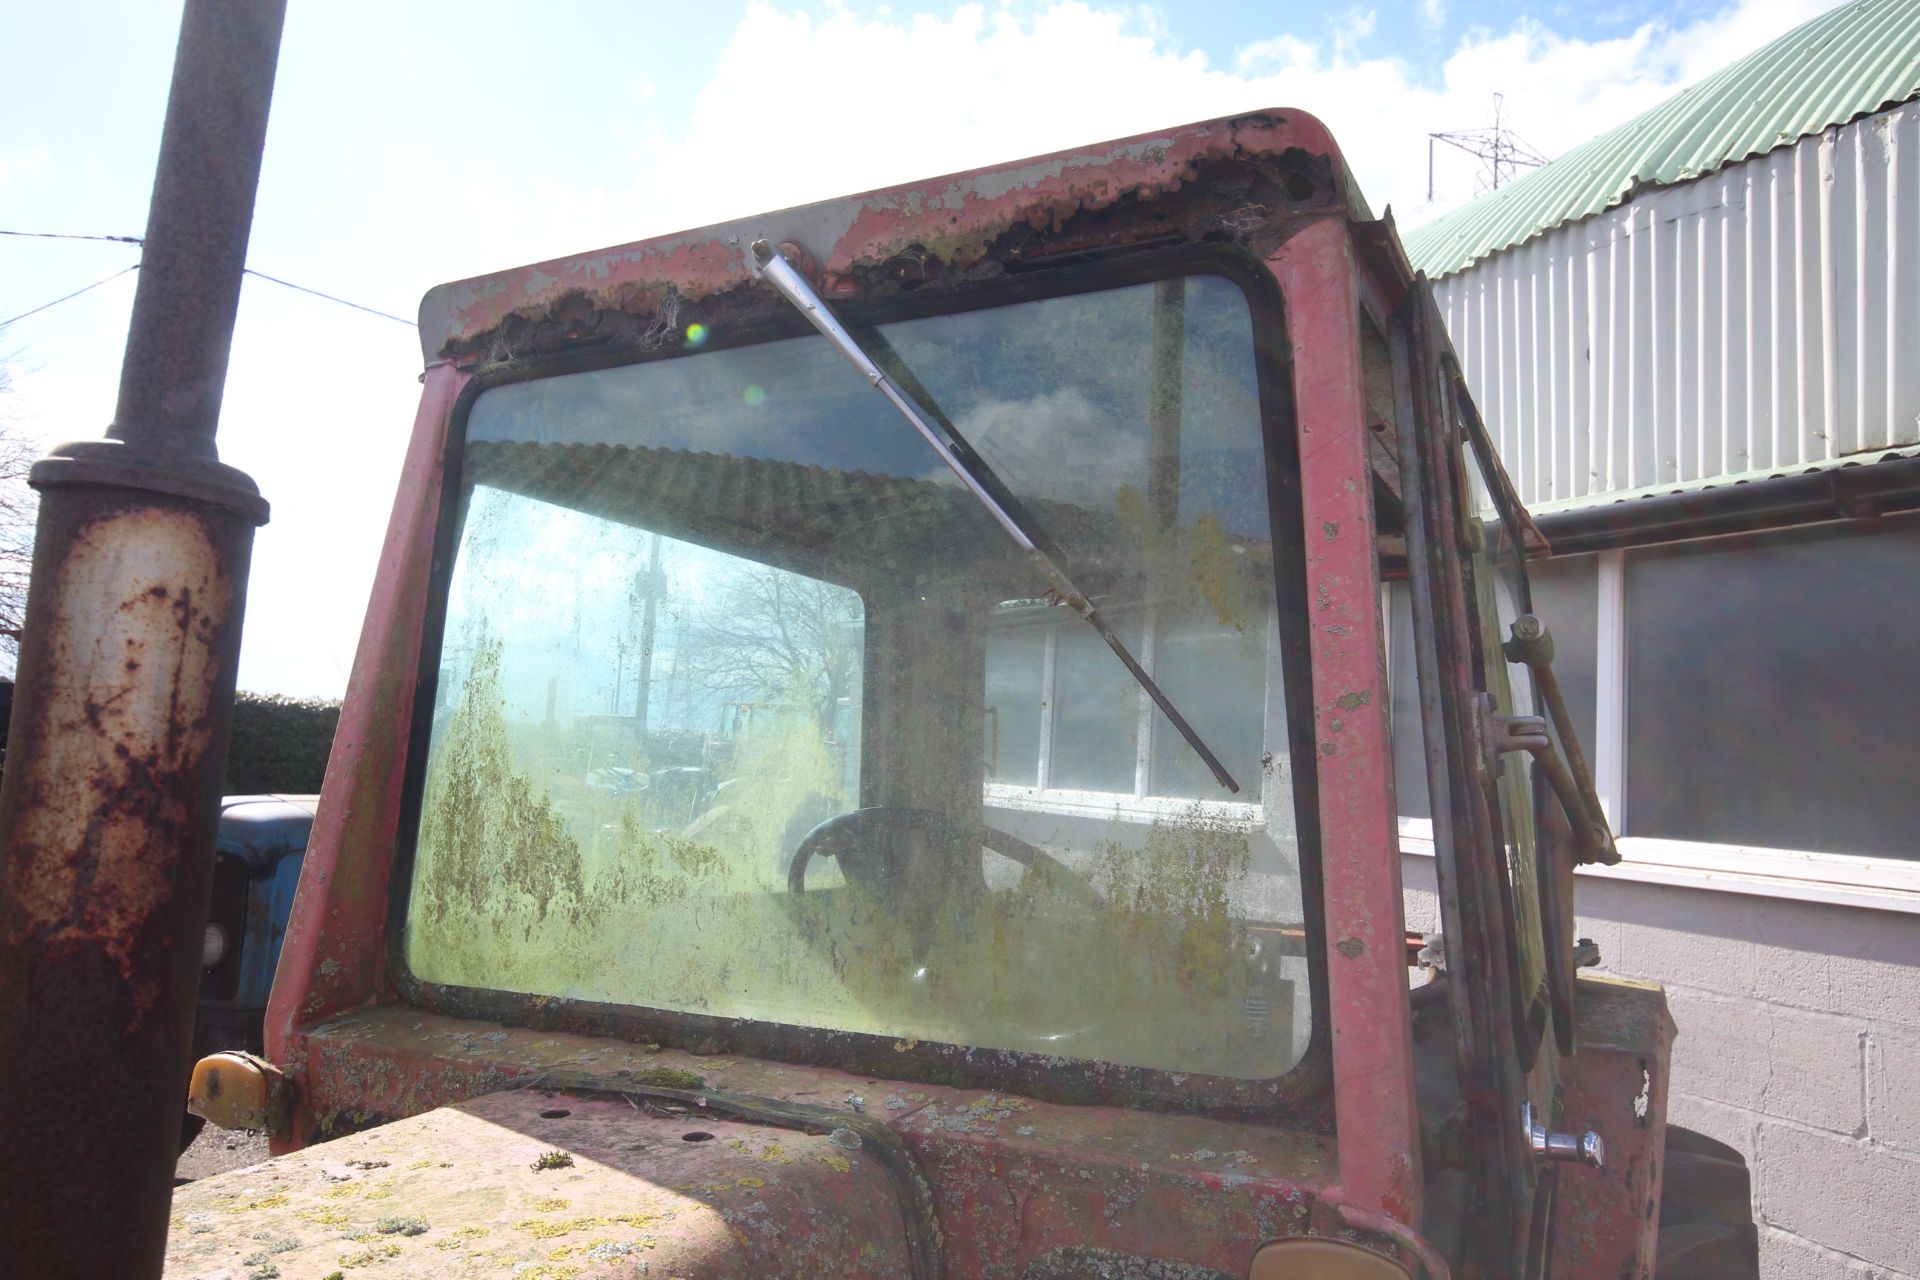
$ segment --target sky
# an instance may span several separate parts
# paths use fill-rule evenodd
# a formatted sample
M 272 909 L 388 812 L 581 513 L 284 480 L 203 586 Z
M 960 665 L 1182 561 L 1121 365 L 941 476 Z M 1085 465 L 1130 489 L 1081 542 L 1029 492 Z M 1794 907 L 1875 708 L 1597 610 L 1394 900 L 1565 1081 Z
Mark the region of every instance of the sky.
M 1556 0 L 1396 0 L 1392 3 L 886 4 L 711 0 L 702 4 L 556 0 L 538 6 L 485 0 L 290 0 L 249 253 L 250 267 L 408 320 L 433 284 L 782 207 L 1261 107 L 1303 108 L 1327 121 L 1373 207 L 1412 227 L 1476 195 L 1478 161 L 1442 150 L 1429 201 L 1427 132 L 1489 125 L 1498 92 L 1507 125 L 1550 158 L 1627 119 L 1822 11 L 1834 0 L 1624 0 L 1591 6 Z M 249 278 L 243 289 L 219 433 L 222 458 L 252 475 L 274 508 L 255 544 L 238 684 L 252 691 L 335 698 L 343 694 L 418 395 L 421 355 L 412 326 Z M 180 15 L 166 0 L 97 0 L 84 6 L 0 0 L 10 68 L 0 83 L 0 230 L 141 235 Z M 42 447 L 102 435 L 112 416 L 136 273 L 0 329 L 11 390 L 0 403 L 0 423 Z M 0 237 L 0 322 L 137 262 L 137 246 Z

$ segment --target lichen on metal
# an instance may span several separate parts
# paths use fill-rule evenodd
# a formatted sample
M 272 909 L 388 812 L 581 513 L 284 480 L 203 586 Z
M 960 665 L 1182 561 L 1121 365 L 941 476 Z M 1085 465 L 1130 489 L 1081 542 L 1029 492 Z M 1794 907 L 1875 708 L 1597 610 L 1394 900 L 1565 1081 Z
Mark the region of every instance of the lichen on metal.
M 1648 111 L 1452 213 L 1404 234 L 1407 255 L 1414 268 L 1438 279 L 1555 227 L 1603 212 L 1643 190 L 1685 182 L 1823 130 L 1900 104 L 1920 95 L 1920 4 L 1910 0 L 1856 0 L 1806 23 Z

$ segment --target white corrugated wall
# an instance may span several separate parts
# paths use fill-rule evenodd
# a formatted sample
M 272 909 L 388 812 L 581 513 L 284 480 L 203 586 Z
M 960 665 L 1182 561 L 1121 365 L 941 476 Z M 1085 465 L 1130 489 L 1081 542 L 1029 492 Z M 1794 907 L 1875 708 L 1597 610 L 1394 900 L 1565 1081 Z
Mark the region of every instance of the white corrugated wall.
M 1478 402 L 1525 502 L 1537 505 L 1813 464 L 1920 442 L 1920 101 L 1817 134 L 1683 185 L 1646 192 L 1607 213 L 1555 229 L 1435 283 L 1436 297 Z

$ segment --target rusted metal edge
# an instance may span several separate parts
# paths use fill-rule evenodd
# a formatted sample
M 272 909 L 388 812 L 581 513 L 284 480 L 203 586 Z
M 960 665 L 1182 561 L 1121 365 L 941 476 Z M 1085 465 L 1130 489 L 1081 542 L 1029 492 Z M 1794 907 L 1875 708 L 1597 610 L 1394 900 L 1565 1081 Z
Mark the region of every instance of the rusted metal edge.
M 1073 217 L 1178 189 L 1198 178 L 1204 167 L 1228 160 L 1277 162 L 1291 152 L 1323 169 L 1338 202 L 1351 217 L 1370 218 L 1326 127 L 1308 113 L 1281 109 L 1249 113 L 766 214 L 437 286 L 422 299 L 418 318 L 425 360 L 474 355 L 507 319 L 566 321 L 606 310 L 652 315 L 668 337 L 682 305 L 750 283 L 749 247 L 756 238 L 794 242 L 816 257 L 805 269 L 831 297 L 841 289 L 863 290 L 862 273 L 898 259 L 936 261 L 961 272 L 985 261 L 1008 232 L 1057 230 Z
M 914 1280 L 942 1280 L 945 1274 L 942 1234 L 931 1185 L 910 1150 L 891 1128 L 876 1119 L 827 1108 L 708 1089 L 692 1090 L 613 1079 L 576 1072 L 551 1072 L 540 1075 L 521 1087 L 584 1093 L 616 1094 L 667 1101 L 747 1121 L 822 1135 L 848 1129 L 874 1152 L 894 1185 L 900 1204 Z
M 1559 555 L 1586 554 L 1604 550 L 1656 545 L 1729 534 L 1743 534 L 1847 520 L 1866 520 L 1920 510 L 1920 456 L 1857 463 L 1798 475 L 1782 475 L 1684 492 L 1618 500 L 1575 510 L 1543 514 L 1538 520 Z

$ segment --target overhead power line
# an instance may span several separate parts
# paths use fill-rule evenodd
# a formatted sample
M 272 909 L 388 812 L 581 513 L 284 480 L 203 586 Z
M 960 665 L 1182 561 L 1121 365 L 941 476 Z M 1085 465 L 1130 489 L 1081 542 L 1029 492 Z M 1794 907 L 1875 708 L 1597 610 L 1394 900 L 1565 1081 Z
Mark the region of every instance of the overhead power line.
M 251 268 L 245 268 L 244 273 L 310 295 L 402 324 L 412 329 L 414 322 L 400 316 Z M 0 236 L 113 242 L 139 246 L 144 243 L 142 237 L 70 233 L 57 233 L 0 229 Z M 115 277 L 110 276 L 85 287 L 0 323 L 2 327 L 80 295 Z M 139 267 L 137 263 L 114 275 L 124 274 Z
M 138 245 L 144 243 L 140 237 L 72 233 L 56 233 L 8 230 L 0 230 L 0 235 L 23 237 L 116 242 Z
M 0 322 L 0 329 L 4 329 L 17 321 L 41 312 L 85 293 L 123 275 L 138 269 L 140 263 L 135 263 L 113 274 L 93 282 L 79 289 Z
M 410 328 L 414 327 L 414 322 L 396 315 L 264 273 L 251 268 L 245 268 L 244 273 L 302 292 L 358 310 L 395 321 Z

